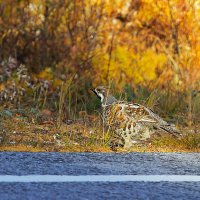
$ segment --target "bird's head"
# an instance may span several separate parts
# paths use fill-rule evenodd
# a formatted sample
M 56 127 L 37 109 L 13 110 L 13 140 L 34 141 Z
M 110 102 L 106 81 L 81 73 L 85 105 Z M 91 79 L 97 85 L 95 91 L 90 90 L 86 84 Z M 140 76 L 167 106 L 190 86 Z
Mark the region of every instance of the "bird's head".
M 98 87 L 91 89 L 97 96 L 101 101 L 102 105 L 112 104 L 114 102 L 118 100 L 109 93 L 109 88 L 108 88 L 104 86 L 98 86 Z

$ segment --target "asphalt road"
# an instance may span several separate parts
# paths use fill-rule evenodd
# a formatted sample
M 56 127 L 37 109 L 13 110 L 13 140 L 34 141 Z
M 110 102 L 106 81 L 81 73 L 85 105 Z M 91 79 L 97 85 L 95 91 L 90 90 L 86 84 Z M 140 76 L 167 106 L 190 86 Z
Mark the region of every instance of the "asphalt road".
M 164 199 L 168 200 L 173 199 L 200 199 L 200 154 L 196 153 L 34 153 L 0 152 L 0 200 L 25 199 L 91 199 L 144 199 Z

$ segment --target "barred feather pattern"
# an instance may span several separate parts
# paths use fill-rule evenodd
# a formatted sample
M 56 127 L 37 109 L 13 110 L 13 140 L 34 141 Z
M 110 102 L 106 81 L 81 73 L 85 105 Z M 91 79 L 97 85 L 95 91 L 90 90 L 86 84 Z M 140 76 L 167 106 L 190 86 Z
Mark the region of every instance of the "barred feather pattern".
M 172 125 L 168 123 L 164 120 L 151 109 L 140 104 L 123 101 L 119 101 L 115 99 L 112 95 L 107 92 L 105 88 L 101 86 L 94 90 L 95 94 L 101 99 L 102 107 L 102 116 L 104 123 L 110 132 L 114 132 L 117 138 L 121 137 L 127 148 L 128 148 L 138 141 L 144 141 L 151 137 L 151 135 L 155 133 L 154 129 L 158 129 L 163 130 L 177 137 L 181 136 L 181 133 Z
M 151 135 L 155 132 L 149 127 L 153 127 L 157 129 L 163 130 L 177 137 L 181 135 L 175 128 L 174 126 L 168 123 L 156 114 L 150 109 L 139 104 L 134 104 L 126 102 L 114 102 L 113 104 L 107 105 L 103 107 L 103 119 L 105 123 L 109 130 L 116 133 L 117 136 L 121 136 L 125 142 L 125 146 L 130 147 L 128 146 L 132 146 L 133 143 L 135 143 L 139 140 L 145 140 L 151 137 Z

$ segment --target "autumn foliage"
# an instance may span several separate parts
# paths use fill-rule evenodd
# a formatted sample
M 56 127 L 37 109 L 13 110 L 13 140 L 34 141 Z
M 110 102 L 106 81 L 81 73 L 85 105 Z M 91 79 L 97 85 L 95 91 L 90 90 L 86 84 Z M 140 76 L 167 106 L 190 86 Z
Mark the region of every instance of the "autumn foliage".
M 194 0 L 75 0 L 0 0 L 0 92 L 1 101 L 13 100 L 16 105 L 33 100 L 40 106 L 46 107 L 49 102 L 57 109 L 66 109 L 69 117 L 71 112 L 77 113 L 81 110 L 94 110 L 96 104 L 88 90 L 91 86 L 102 85 L 112 85 L 119 97 L 121 93 L 126 93 L 128 100 L 140 101 L 152 97 L 166 115 L 173 113 L 176 122 L 177 119 L 188 125 L 196 123 L 200 117 L 200 98 L 198 93 L 200 89 L 200 0 Z M 62 91 L 67 91 L 63 95 L 64 101 L 60 96 Z M 64 107 L 59 105 L 65 101 Z

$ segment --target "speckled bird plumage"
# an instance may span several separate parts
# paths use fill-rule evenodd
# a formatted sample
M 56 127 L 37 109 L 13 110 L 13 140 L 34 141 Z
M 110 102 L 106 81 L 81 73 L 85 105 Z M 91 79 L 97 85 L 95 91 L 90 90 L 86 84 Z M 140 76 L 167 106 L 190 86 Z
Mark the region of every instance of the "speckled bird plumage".
M 165 121 L 151 110 L 151 109 L 139 104 L 123 101 L 119 101 L 114 97 L 110 94 L 109 89 L 102 86 L 99 86 L 93 90 L 96 95 L 100 98 L 102 106 L 102 114 L 103 120 L 107 127 L 117 135 L 122 137 L 124 141 L 126 147 L 130 147 L 134 143 L 140 140 L 144 140 L 150 137 L 153 132 L 151 132 L 151 128 L 161 129 L 170 133 L 177 136 L 181 134 L 176 130 L 174 126 L 170 124 Z

